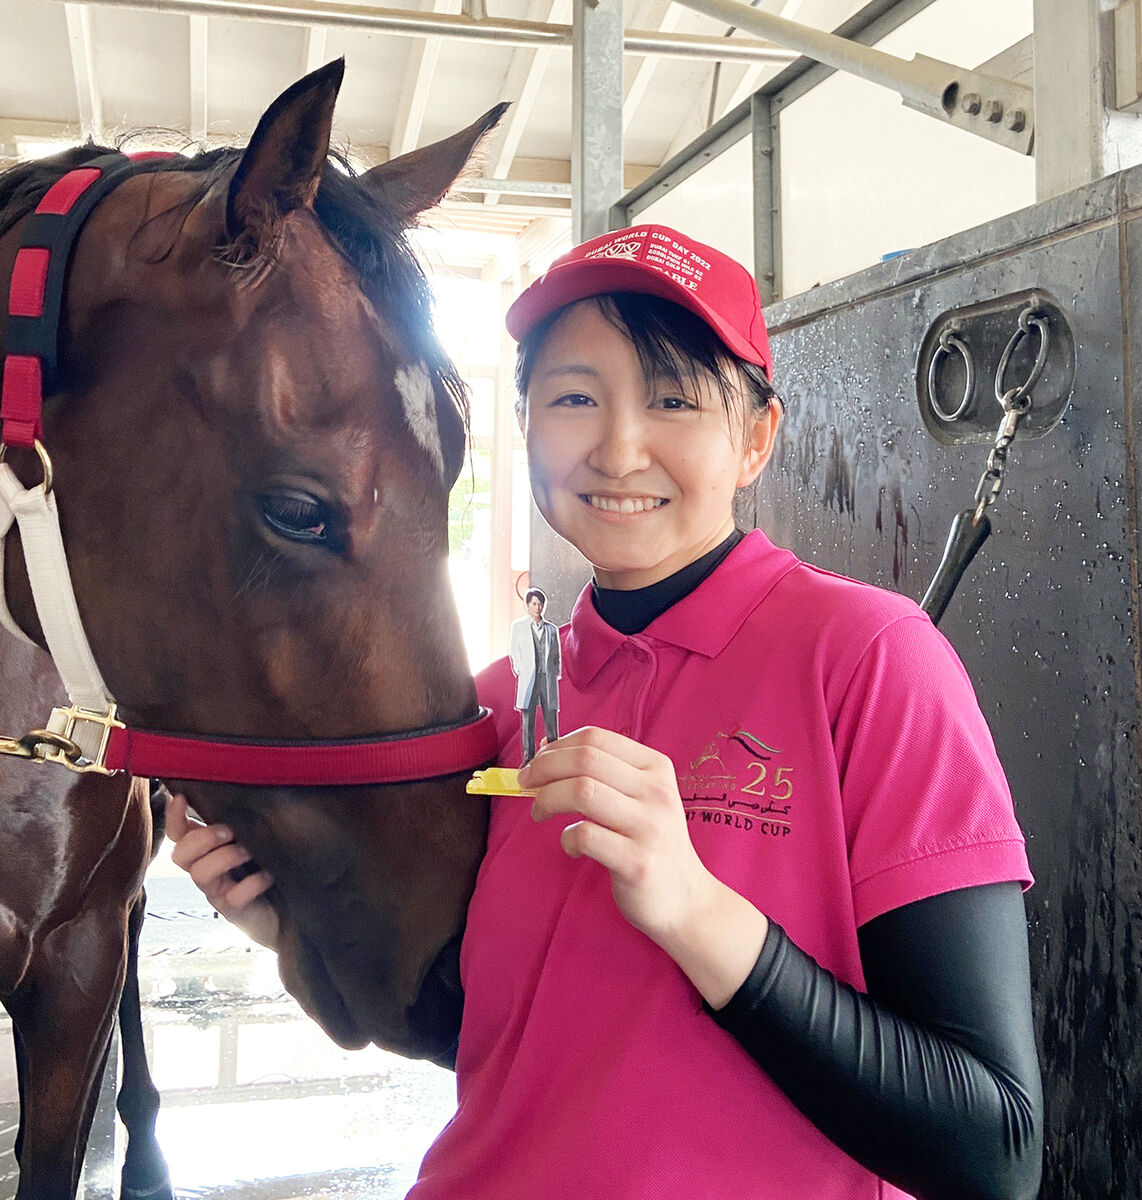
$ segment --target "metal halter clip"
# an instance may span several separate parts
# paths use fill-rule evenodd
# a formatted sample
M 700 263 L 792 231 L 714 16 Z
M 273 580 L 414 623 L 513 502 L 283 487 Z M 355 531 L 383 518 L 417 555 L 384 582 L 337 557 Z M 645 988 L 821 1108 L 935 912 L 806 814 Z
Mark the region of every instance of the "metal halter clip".
M 116 705 L 111 704 L 106 712 L 87 710 L 75 705 L 53 709 L 45 729 L 34 730 L 18 739 L 0 739 L 0 754 L 23 758 L 36 763 L 52 762 L 78 773 L 115 774 L 104 763 L 112 728 L 125 728 L 116 718 Z
M 45 496 L 50 494 L 53 488 L 54 480 L 54 473 L 51 459 L 41 441 L 37 439 L 34 443 L 35 450 L 40 460 L 43 474 L 42 484 Z M 6 444 L 0 444 L 0 463 L 4 462 L 8 448 Z

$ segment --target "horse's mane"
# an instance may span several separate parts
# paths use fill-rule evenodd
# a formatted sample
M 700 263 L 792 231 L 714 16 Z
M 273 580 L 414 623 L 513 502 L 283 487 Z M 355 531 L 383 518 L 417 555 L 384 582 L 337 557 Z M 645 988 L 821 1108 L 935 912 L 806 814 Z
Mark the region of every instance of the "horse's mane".
M 331 151 L 313 210 L 357 271 L 363 289 L 452 398 L 467 428 L 469 406 L 467 389 L 456 368 L 436 338 L 432 320 L 431 293 L 422 270 L 405 237 L 402 224 L 361 184 L 346 157 Z M 44 159 L 20 164 L 0 173 L 0 237 L 33 209 L 47 190 L 68 172 L 115 150 L 89 142 Z M 186 204 L 187 212 L 204 197 L 214 183 L 236 166 L 244 152 L 241 148 L 224 147 L 166 161 L 161 169 L 201 174 L 203 182 Z M 142 162 L 138 171 L 153 170 Z

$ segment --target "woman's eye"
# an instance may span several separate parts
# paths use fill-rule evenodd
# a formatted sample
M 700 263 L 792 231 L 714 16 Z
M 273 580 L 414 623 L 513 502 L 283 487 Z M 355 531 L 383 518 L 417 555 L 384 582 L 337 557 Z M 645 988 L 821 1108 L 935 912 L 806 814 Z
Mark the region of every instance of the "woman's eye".
M 582 407 L 592 405 L 594 402 L 591 397 L 581 393 L 569 393 L 557 397 L 554 402 L 556 405 L 568 407 Z
M 680 396 L 666 396 L 659 398 L 657 402 L 658 406 L 667 411 L 683 411 L 696 409 L 697 405 L 692 401 Z
M 330 526 L 330 509 L 324 502 L 308 494 L 289 490 L 281 490 L 259 495 L 258 501 L 263 519 L 273 531 L 292 541 L 309 544 L 329 544 L 332 540 Z

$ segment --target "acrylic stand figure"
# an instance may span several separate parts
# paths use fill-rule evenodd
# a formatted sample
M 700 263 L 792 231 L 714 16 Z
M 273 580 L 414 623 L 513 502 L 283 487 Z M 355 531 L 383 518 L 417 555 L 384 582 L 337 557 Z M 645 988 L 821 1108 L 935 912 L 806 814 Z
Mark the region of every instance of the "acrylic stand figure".
M 530 588 L 524 596 L 529 615 L 512 622 L 509 641 L 509 656 L 511 667 L 518 680 L 515 708 L 521 712 L 523 747 L 522 765 L 526 765 L 534 755 L 536 747 L 536 709 L 542 708 L 545 735 L 549 742 L 558 739 L 558 681 L 561 676 L 561 651 L 557 626 L 542 617 L 548 597 L 538 588 Z

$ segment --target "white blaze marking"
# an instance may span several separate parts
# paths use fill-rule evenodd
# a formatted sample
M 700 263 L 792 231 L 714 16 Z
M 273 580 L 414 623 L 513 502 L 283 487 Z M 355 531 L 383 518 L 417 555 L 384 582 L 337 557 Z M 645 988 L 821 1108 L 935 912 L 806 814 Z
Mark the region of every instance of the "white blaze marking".
M 394 380 L 402 401 L 406 419 L 416 439 L 429 455 L 440 474 L 444 473 L 443 450 L 436 418 L 435 394 L 429 374 L 423 363 L 397 369 Z

